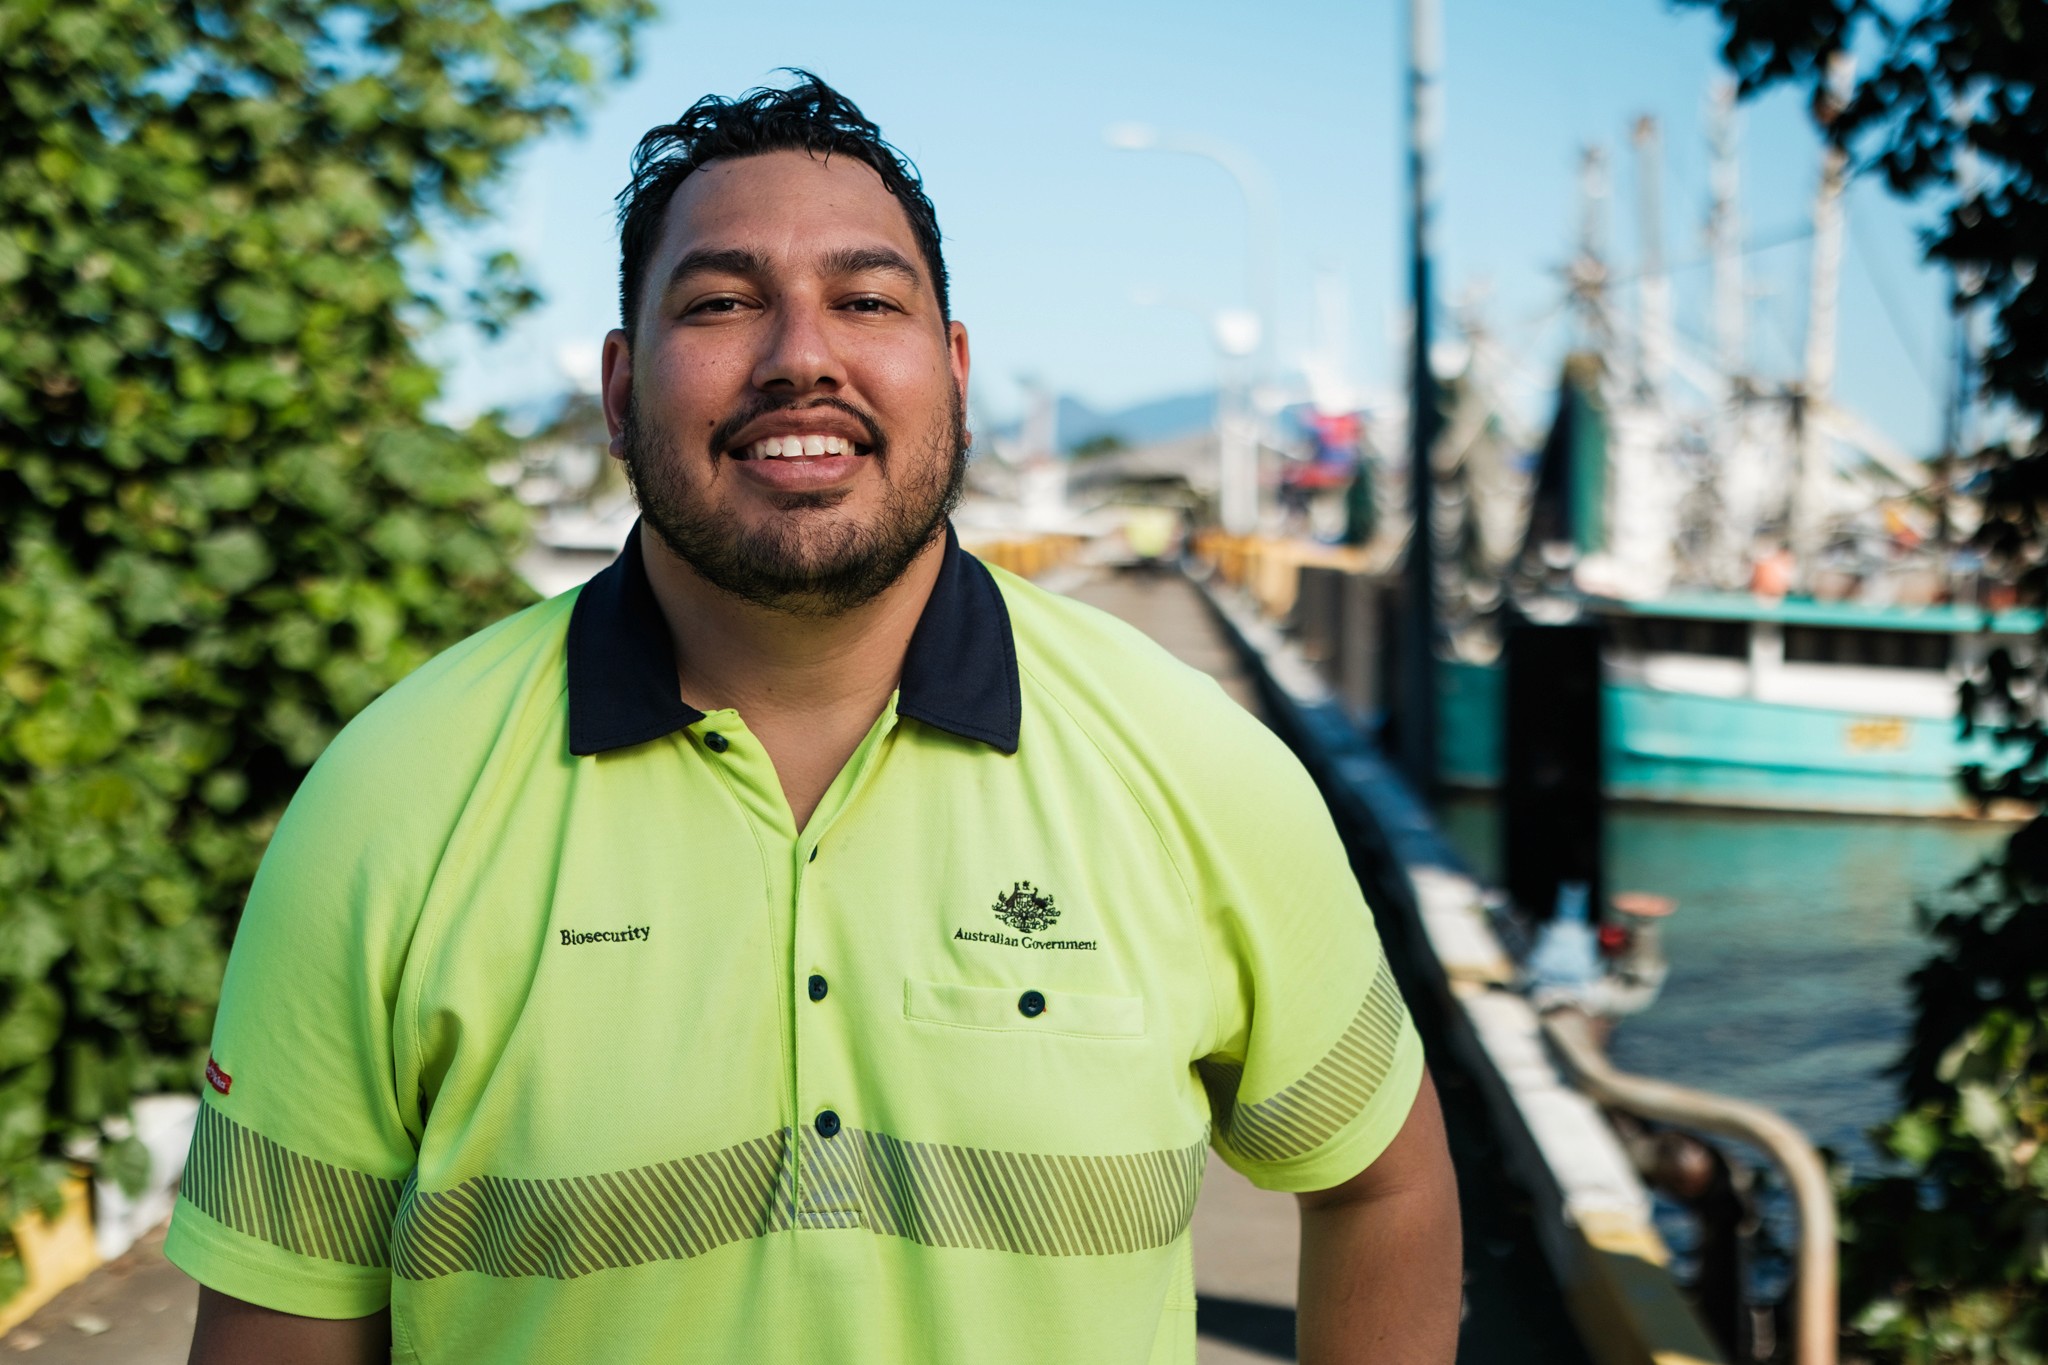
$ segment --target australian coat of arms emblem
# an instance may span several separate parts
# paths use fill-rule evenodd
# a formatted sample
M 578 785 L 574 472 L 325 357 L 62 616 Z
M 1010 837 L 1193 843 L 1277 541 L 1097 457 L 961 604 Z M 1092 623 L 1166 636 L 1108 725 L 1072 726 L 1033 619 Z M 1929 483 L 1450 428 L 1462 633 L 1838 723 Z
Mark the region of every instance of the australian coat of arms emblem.
M 1021 934 L 1028 935 L 1049 927 L 1060 917 L 1051 894 L 1037 890 L 1030 882 L 1017 882 L 1010 893 L 1000 896 L 992 908 L 996 918 Z

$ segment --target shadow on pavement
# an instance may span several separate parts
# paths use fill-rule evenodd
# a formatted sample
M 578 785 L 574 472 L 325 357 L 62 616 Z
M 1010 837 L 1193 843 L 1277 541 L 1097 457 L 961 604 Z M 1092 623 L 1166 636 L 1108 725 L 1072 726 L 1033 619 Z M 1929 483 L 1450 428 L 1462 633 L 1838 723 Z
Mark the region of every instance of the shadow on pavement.
M 1295 1308 L 1211 1295 L 1197 1295 L 1197 1335 L 1224 1342 L 1282 1361 L 1296 1360 L 1296 1313 Z

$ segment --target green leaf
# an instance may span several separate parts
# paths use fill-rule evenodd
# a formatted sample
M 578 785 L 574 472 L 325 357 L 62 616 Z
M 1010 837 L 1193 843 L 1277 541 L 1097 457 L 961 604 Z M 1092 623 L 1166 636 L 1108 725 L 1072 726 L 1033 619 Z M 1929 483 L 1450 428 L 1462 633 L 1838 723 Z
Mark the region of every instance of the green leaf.
M 219 296 L 219 307 L 222 315 L 245 340 L 259 344 L 279 342 L 293 335 L 299 324 L 299 315 L 296 302 L 287 290 L 253 281 L 235 281 L 223 287 Z
M 22 718 L 12 727 L 10 735 L 14 748 L 28 763 L 45 772 L 60 771 L 69 759 L 78 735 L 76 719 L 69 711 L 58 706 L 46 706 Z
M 1886 1145 L 1890 1151 L 1915 1168 L 1924 1167 L 1943 1143 L 1944 1137 L 1940 1127 L 1928 1113 L 1916 1111 L 1901 1116 L 1891 1125 Z
M 148 1148 L 137 1138 L 130 1136 L 107 1144 L 103 1147 L 99 1161 L 100 1172 L 110 1178 L 130 1197 L 139 1196 L 147 1186 L 151 1172 L 151 1160 Z
M 40 981 L 25 981 L 13 985 L 11 1002 L 0 1012 L 0 1068 L 19 1066 L 46 1053 L 60 1036 L 64 1015 L 62 997 L 49 985 Z
M 201 799 L 213 810 L 224 813 L 235 811 L 247 800 L 250 785 L 243 773 L 227 770 L 220 770 L 208 775 L 201 787 Z
M 0 981 L 40 979 L 68 949 L 68 939 L 58 918 L 40 901 L 17 897 L 9 914 L 6 932 L 0 935 Z
M 146 878 L 139 889 L 139 898 L 159 924 L 176 926 L 190 919 L 198 907 L 198 888 L 187 878 L 158 875 Z
M 29 253 L 14 234 L 0 234 L 0 285 L 12 284 L 26 276 L 31 264 Z
M 275 566 L 269 548 L 257 531 L 247 527 L 236 527 L 218 532 L 199 543 L 195 553 L 201 577 L 208 585 L 225 594 L 238 594 L 266 578 Z

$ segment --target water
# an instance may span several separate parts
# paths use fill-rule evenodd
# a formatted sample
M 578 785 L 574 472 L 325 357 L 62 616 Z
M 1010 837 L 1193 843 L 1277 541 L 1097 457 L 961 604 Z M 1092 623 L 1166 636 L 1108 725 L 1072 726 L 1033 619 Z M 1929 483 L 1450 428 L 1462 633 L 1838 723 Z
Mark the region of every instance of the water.
M 1609 891 L 1645 890 L 1677 898 L 1679 906 L 1662 931 L 1672 974 L 1655 1005 L 1618 1026 L 1610 1056 L 1622 1069 L 1765 1103 L 1867 1172 L 1875 1158 L 1864 1132 L 1894 1112 L 1896 1090 L 1886 1071 L 1903 1047 L 1910 1020 L 1906 976 L 1931 950 L 1912 912 L 1915 900 L 1937 892 L 2001 846 L 2010 828 L 1959 822 L 1745 814 L 1636 806 L 1609 810 L 1607 869 Z M 1445 832 L 1483 878 L 1497 880 L 1497 817 L 1491 798 L 1457 798 L 1440 811 Z

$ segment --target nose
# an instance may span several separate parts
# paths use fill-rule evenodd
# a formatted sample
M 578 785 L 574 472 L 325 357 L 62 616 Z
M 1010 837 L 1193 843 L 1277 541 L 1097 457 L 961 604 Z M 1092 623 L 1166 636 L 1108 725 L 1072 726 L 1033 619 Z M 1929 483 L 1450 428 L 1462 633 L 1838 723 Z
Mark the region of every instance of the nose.
M 846 377 L 826 328 L 824 310 L 817 302 L 786 297 L 775 306 L 751 378 L 757 390 L 792 396 L 818 391 L 833 392 L 842 386 Z

